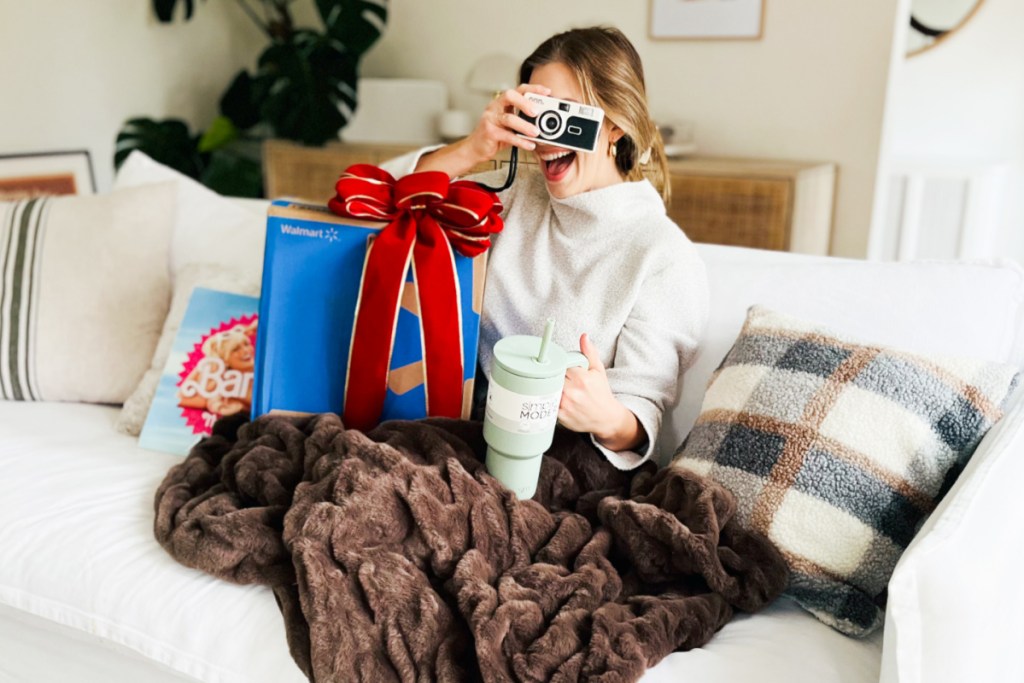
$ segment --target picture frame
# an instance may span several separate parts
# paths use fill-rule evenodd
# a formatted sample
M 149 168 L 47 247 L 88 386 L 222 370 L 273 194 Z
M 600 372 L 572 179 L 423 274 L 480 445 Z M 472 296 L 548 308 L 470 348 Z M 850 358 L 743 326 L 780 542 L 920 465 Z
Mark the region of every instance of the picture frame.
M 96 193 L 96 184 L 89 150 L 70 150 L 6 155 L 0 155 L 0 201 L 18 200 L 49 195 L 90 195 Z
M 654 40 L 756 40 L 761 38 L 763 32 L 764 12 L 764 0 L 650 0 L 648 35 Z

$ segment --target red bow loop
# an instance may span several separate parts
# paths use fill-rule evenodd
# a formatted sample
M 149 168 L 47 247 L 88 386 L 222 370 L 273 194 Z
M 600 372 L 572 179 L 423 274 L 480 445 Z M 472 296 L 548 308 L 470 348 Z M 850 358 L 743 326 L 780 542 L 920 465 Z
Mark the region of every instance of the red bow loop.
M 491 246 L 490 236 L 503 230 L 503 221 L 500 216 L 503 206 L 496 194 L 470 181 L 450 182 L 447 175 L 438 171 L 428 171 L 410 174 L 396 181 L 389 173 L 375 166 L 360 164 L 349 167 L 336 184 L 336 197 L 327 203 L 333 213 L 345 217 L 394 221 L 402 212 L 427 212 L 436 220 L 455 249 L 465 256 L 475 257 Z
M 349 167 L 340 177 L 335 186 L 336 196 L 327 202 L 329 209 L 334 213 L 341 216 L 372 220 L 391 220 L 398 216 L 394 200 L 395 178 L 381 168 L 367 164 L 357 164 Z

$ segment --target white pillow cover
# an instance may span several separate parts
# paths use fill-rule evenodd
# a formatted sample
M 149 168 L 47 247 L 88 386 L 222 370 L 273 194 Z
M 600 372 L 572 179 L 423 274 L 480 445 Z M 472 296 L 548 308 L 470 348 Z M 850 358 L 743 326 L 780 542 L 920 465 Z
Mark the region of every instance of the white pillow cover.
M 164 183 L 97 196 L 66 196 L 0 203 L 0 376 L 0 397 L 18 400 L 72 401 L 96 403 L 122 403 L 132 391 L 150 362 L 168 307 L 171 288 L 167 265 L 175 207 L 174 186 Z
M 125 402 L 117 422 L 117 430 L 135 436 L 141 432 L 161 375 L 194 288 L 202 287 L 255 296 L 259 296 L 264 240 L 265 215 L 258 210 L 245 208 L 172 169 L 155 161 L 141 152 L 135 150 L 120 168 L 115 184 L 116 188 L 163 182 L 171 182 L 177 191 L 177 209 L 170 254 L 171 273 L 173 281 L 173 299 L 149 368 L 135 389 Z

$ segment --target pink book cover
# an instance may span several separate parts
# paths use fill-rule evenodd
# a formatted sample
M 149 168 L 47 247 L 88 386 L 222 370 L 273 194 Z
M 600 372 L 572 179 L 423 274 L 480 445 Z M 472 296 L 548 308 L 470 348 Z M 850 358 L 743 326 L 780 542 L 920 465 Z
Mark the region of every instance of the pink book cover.
M 158 388 L 140 436 L 140 447 L 183 455 L 204 436 L 209 435 L 214 423 L 220 416 L 251 412 L 255 351 L 259 298 L 201 288 L 195 288 L 159 382 Z

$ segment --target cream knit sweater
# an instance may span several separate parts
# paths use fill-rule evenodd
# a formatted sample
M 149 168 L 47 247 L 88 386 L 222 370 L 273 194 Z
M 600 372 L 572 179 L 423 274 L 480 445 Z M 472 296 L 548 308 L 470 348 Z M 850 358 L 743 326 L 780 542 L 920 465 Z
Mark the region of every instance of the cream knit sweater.
M 649 439 L 638 451 L 613 452 L 594 442 L 617 468 L 634 469 L 651 456 L 656 445 L 664 410 L 678 400 L 678 380 L 691 364 L 708 319 L 709 297 L 705 267 L 690 240 L 666 215 L 662 199 L 649 181 L 625 182 L 564 199 L 550 197 L 541 173 L 521 168 L 514 184 L 500 195 L 504 208 L 505 230 L 494 238 L 489 257 L 478 357 L 489 378 L 495 343 L 505 336 L 517 334 L 541 335 L 548 317 L 556 319 L 555 340 L 566 350 L 578 350 L 580 335 L 585 332 L 600 351 L 612 392 L 638 419 Z M 411 172 L 427 149 L 386 162 L 383 166 L 397 177 Z M 507 171 L 498 171 L 471 178 L 493 186 L 502 185 Z

